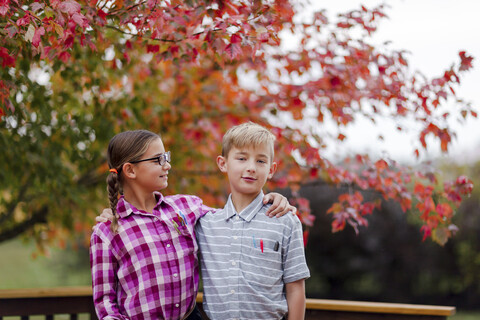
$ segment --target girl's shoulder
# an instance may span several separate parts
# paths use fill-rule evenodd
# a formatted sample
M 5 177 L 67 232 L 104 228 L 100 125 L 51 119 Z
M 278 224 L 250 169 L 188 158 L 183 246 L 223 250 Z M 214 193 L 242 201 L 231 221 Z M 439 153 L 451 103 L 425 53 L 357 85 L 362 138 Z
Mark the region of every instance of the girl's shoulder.
M 104 241 L 110 241 L 114 238 L 114 234 L 111 229 L 111 221 L 106 221 L 108 222 L 100 222 L 96 224 L 93 228 L 92 233 L 92 237 L 96 236 L 100 238 Z
M 176 194 L 177 195 L 173 195 L 165 196 L 164 199 L 167 203 L 178 205 L 202 205 L 203 203 L 202 199 L 196 196 L 192 195 Z

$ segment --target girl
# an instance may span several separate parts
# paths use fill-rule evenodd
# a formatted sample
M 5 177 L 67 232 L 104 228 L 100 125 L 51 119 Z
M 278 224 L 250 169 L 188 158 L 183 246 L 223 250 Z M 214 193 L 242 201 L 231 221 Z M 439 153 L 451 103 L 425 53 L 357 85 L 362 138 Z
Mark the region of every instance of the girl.
M 198 276 L 197 244 L 194 234 L 194 226 L 198 219 L 213 209 L 204 205 L 199 197 L 185 195 L 163 196 L 159 191 L 167 187 L 171 156 L 170 152 L 166 152 L 160 136 L 145 130 L 123 132 L 113 137 L 109 143 L 107 157 L 110 173 L 107 179 L 110 207 L 114 214 L 113 221 L 96 224 L 91 237 L 90 254 L 92 273 L 93 297 L 97 315 L 101 319 L 202 319 L 195 304 L 198 288 Z M 281 195 L 276 194 L 269 197 L 279 202 Z M 285 205 L 284 198 L 280 200 L 281 204 Z M 283 213 L 292 208 L 287 206 Z

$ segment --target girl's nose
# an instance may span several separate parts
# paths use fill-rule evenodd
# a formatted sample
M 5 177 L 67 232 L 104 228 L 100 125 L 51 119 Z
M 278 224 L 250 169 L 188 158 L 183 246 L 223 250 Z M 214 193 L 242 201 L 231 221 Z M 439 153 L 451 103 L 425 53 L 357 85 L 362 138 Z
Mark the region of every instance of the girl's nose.
M 161 167 L 165 170 L 167 170 L 171 169 L 172 166 L 171 165 L 169 162 L 165 162 L 165 164 Z

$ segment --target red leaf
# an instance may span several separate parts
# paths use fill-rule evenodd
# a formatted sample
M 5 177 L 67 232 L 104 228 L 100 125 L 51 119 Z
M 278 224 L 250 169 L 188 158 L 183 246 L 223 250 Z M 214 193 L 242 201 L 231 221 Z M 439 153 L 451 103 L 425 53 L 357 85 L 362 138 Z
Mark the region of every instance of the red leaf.
M 307 230 L 306 229 L 303 233 L 303 236 L 304 246 L 308 245 L 307 244 L 309 235 L 309 231 Z
M 158 45 L 147 45 L 147 53 L 154 53 L 159 52 L 160 46 Z
M 442 204 L 437 204 L 436 209 L 437 213 L 442 217 L 451 218 L 452 216 L 453 211 L 450 205 L 446 203 L 440 203 Z
M 103 11 L 104 10 L 100 9 L 97 12 L 97 13 L 101 20 L 102 19 L 104 21 L 106 21 L 106 18 L 108 14 Z
M 242 52 L 240 45 L 235 43 L 231 43 L 226 46 L 225 51 L 230 59 L 231 60 L 233 60 L 241 54 Z
M 465 51 L 461 51 L 459 54 L 461 59 L 461 65 L 459 69 L 461 71 L 467 70 L 471 68 L 472 68 L 472 64 L 473 58 L 472 56 L 467 56 Z
M 45 4 L 43 3 L 36 2 L 32 3 L 31 7 L 33 12 L 35 13 L 40 10 L 44 8 L 45 6 Z
M 21 26 L 28 25 L 30 23 L 31 17 L 29 13 L 26 13 L 23 17 L 17 20 L 17 23 L 16 21 L 17 26 Z
M 2 47 L 0 47 L 0 57 L 2 60 L 2 66 L 3 68 L 8 67 L 15 67 L 15 58 L 9 54 L 8 50 L 6 48 Z
M 341 79 L 337 76 L 335 76 L 330 79 L 330 83 L 332 87 L 336 87 L 340 85 L 341 83 Z
M 430 227 L 425 225 L 421 227 L 421 232 L 423 232 L 423 237 L 422 241 L 425 241 L 430 235 L 431 237 L 431 231 L 432 231 Z
M 75 21 L 76 24 L 83 28 L 87 28 L 89 26 L 88 21 L 82 13 L 77 12 L 72 15 L 72 20 Z
M 67 0 L 60 3 L 60 5 L 58 7 L 59 10 L 66 13 L 70 14 L 74 14 L 75 13 L 80 12 L 82 6 L 75 1 L 73 0 Z
M 375 163 L 375 168 L 376 166 L 377 170 L 382 171 L 387 168 L 388 168 L 388 163 L 384 160 L 379 160 Z
M 32 44 L 36 47 L 38 47 L 41 41 L 41 36 L 45 35 L 45 30 L 43 26 L 37 29 L 36 29 L 32 40 Z
M 9 9 L 9 0 L 4 0 L 6 1 L 1 1 L 0 8 L 0 15 L 5 16 Z
M 231 41 L 229 42 L 234 43 L 241 43 L 242 39 L 239 35 L 235 34 L 234 33 L 231 37 Z
M 64 51 L 60 53 L 58 57 L 59 57 L 59 58 L 62 62 L 67 63 L 70 58 L 71 54 L 65 51 Z

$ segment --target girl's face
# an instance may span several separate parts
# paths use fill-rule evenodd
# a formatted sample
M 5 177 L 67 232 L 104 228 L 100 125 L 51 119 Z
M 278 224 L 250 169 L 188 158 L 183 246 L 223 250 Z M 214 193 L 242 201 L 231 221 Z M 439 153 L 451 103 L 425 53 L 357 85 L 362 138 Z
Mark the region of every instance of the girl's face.
M 146 161 L 135 163 L 136 181 L 137 185 L 146 192 L 160 191 L 168 186 L 168 171 L 171 167 L 170 163 L 166 161 L 164 165 L 159 164 L 158 158 L 148 161 Z M 150 143 L 148 148 L 140 160 L 157 157 L 165 153 L 165 149 L 162 140 L 159 138 Z

